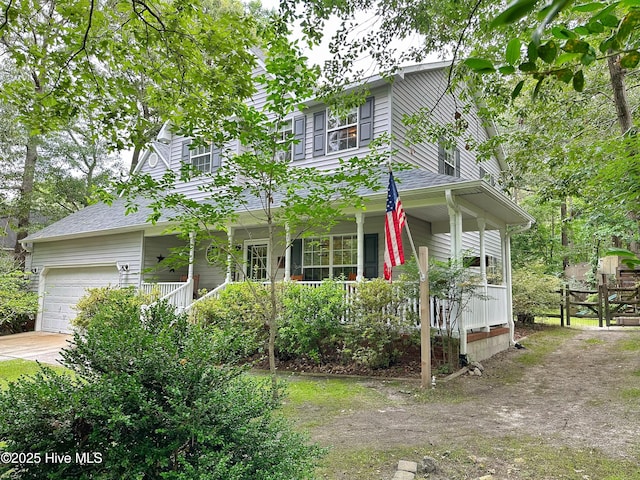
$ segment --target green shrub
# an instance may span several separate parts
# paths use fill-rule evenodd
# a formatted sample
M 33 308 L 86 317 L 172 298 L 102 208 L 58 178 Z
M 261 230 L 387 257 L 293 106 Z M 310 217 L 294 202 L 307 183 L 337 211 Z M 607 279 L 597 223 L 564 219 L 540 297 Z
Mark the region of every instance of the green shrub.
M 517 316 L 519 321 L 528 322 L 533 322 L 535 315 L 542 314 L 549 310 L 557 309 L 561 301 L 559 294 L 555 292 L 562 287 L 562 283 L 559 278 L 544 273 L 544 266 L 540 264 L 532 264 L 514 271 L 512 277 L 513 312 Z
M 108 322 L 114 313 L 124 310 L 137 309 L 139 313 L 141 305 L 151 303 L 151 297 L 139 294 L 134 287 L 119 288 L 108 286 L 87 289 L 87 293 L 79 300 L 75 307 L 78 313 L 76 317 L 72 322 L 76 327 L 87 328 L 91 322 L 98 318 L 104 322 Z
M 27 330 L 28 325 L 34 321 L 38 311 L 38 294 L 28 291 L 29 281 L 23 272 L 15 270 L 16 271 L 0 272 L 0 334 L 9 333 L 15 333 Z
M 269 298 L 269 292 L 265 286 L 257 283 L 242 282 L 229 285 L 223 290 L 217 298 L 209 298 L 197 303 L 194 307 L 192 315 L 196 322 L 208 326 L 219 340 L 220 348 L 224 350 L 224 361 L 230 361 L 240 358 L 246 358 L 258 353 L 264 352 L 268 336 L 268 330 L 266 323 L 268 318 Z
M 64 365 L 74 371 L 75 375 L 59 376 L 47 368 L 31 379 L 11 384 L 0 396 L 0 442 L 6 452 L 53 452 L 71 455 L 72 463 L 48 462 L 0 465 L 0 475 L 18 479 L 53 479 L 82 478 L 105 479 L 204 479 L 237 480 L 310 479 L 319 453 L 318 449 L 310 445 L 273 411 L 279 406 L 273 397 L 268 380 L 260 381 L 245 375 L 239 369 L 219 365 L 217 340 L 205 326 L 188 322 L 185 316 L 177 316 L 165 305 L 153 306 L 143 323 L 130 304 L 124 310 L 111 312 L 111 322 L 90 322 L 83 333 L 75 332 L 71 348 L 63 352 Z M 78 463 L 76 455 L 88 452 L 97 463 Z
M 280 317 L 278 334 L 276 346 L 279 358 L 294 357 L 307 357 L 319 363 L 324 358 L 335 356 L 340 345 L 339 338 L 342 329 L 341 321 L 346 312 L 346 306 L 344 288 L 335 281 L 324 281 L 316 288 L 294 283 L 287 285 L 282 294 L 282 313 Z
M 345 327 L 344 348 L 343 352 L 348 359 L 371 368 L 380 368 L 390 366 L 400 353 L 395 348 L 402 335 L 414 331 L 412 319 L 399 315 L 399 310 L 406 299 L 399 297 L 398 292 L 403 290 L 396 290 L 393 285 L 382 279 L 375 279 L 358 285 L 355 297 L 349 311 L 349 321 Z

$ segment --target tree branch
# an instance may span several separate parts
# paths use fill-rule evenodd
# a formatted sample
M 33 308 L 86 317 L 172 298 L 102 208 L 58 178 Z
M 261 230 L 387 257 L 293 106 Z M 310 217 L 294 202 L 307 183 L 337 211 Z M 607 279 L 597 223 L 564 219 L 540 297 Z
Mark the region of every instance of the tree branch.
M 4 19 L 2 23 L 0 25 L 0 32 L 6 28 L 8 24 L 8 15 L 13 3 L 13 0 L 9 0 L 4 11 Z

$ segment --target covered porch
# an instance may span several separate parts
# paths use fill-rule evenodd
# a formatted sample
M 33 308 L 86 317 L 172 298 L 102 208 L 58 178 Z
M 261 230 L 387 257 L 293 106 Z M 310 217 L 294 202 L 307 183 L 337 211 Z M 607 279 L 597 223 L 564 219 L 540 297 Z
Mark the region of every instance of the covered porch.
M 180 271 L 173 271 L 173 282 L 144 277 L 139 287 L 146 293 L 153 291 L 162 299 L 184 311 L 190 311 L 196 301 L 218 295 L 228 284 L 249 279 L 266 283 L 271 278 L 268 272 L 276 272 L 275 281 L 296 281 L 313 288 L 326 278 L 339 279 L 347 299 L 354 294 L 359 283 L 378 277 L 382 270 L 384 247 L 384 215 L 387 192 L 366 195 L 368 202 L 366 211 L 345 212 L 344 218 L 327 234 L 311 236 L 282 229 L 274 246 L 265 240 L 264 225 L 256 221 L 255 215 L 240 215 L 236 223 L 219 233 L 219 241 L 226 242 L 228 252 L 238 253 L 227 256 L 226 265 L 212 265 L 207 260 L 208 245 L 197 245 L 193 235 L 189 245 L 187 266 Z M 479 280 L 480 297 L 473 299 L 461 314 L 457 330 L 461 338 L 461 354 L 466 354 L 467 335 L 479 332 L 489 332 L 496 327 L 509 327 L 512 340 L 510 235 L 529 226 L 532 219 L 503 194 L 482 180 L 468 181 L 435 175 L 434 185 L 425 185 L 424 180 L 407 177 L 398 188 L 416 246 L 427 245 L 431 256 L 439 260 L 470 258 Z M 407 261 L 411 261 L 411 249 L 406 233 L 403 240 Z M 417 298 L 407 303 L 418 313 L 419 303 Z M 161 238 L 144 244 L 160 246 Z M 432 327 L 438 327 L 436 315 L 432 315 Z M 198 289 L 207 289 L 206 295 L 198 296 Z M 448 308 L 440 304 L 438 308 Z

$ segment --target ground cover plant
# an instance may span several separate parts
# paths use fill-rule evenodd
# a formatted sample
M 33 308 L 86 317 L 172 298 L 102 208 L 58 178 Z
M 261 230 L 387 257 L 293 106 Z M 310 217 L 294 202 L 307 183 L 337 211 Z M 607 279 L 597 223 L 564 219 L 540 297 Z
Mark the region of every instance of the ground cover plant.
M 283 416 L 274 414 L 279 405 L 272 394 L 270 382 L 248 376 L 238 367 L 221 364 L 217 351 L 217 340 L 207 329 L 189 322 L 186 317 L 176 315 L 164 305 L 153 307 L 141 321 L 139 308 L 129 305 L 118 312 L 109 309 L 106 315 L 98 311 L 85 329 L 75 333 L 71 348 L 63 353 L 63 365 L 73 371 L 74 376 L 58 375 L 46 366 L 28 380 L 12 383 L 0 395 L 0 440 L 7 452 L 62 452 L 74 458 L 86 452 L 100 454 L 94 464 L 45 462 L 0 464 L 0 475 L 15 479 L 78 478 L 118 479 L 123 478 L 206 479 L 313 479 L 313 469 L 321 451 L 291 429 Z

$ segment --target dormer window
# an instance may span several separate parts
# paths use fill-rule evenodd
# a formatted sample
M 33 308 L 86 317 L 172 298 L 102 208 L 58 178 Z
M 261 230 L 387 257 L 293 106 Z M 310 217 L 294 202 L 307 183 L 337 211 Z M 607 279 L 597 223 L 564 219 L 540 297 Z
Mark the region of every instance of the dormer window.
M 354 108 L 343 116 L 337 116 L 330 110 L 327 111 L 327 153 L 337 152 L 358 147 L 358 109 Z

